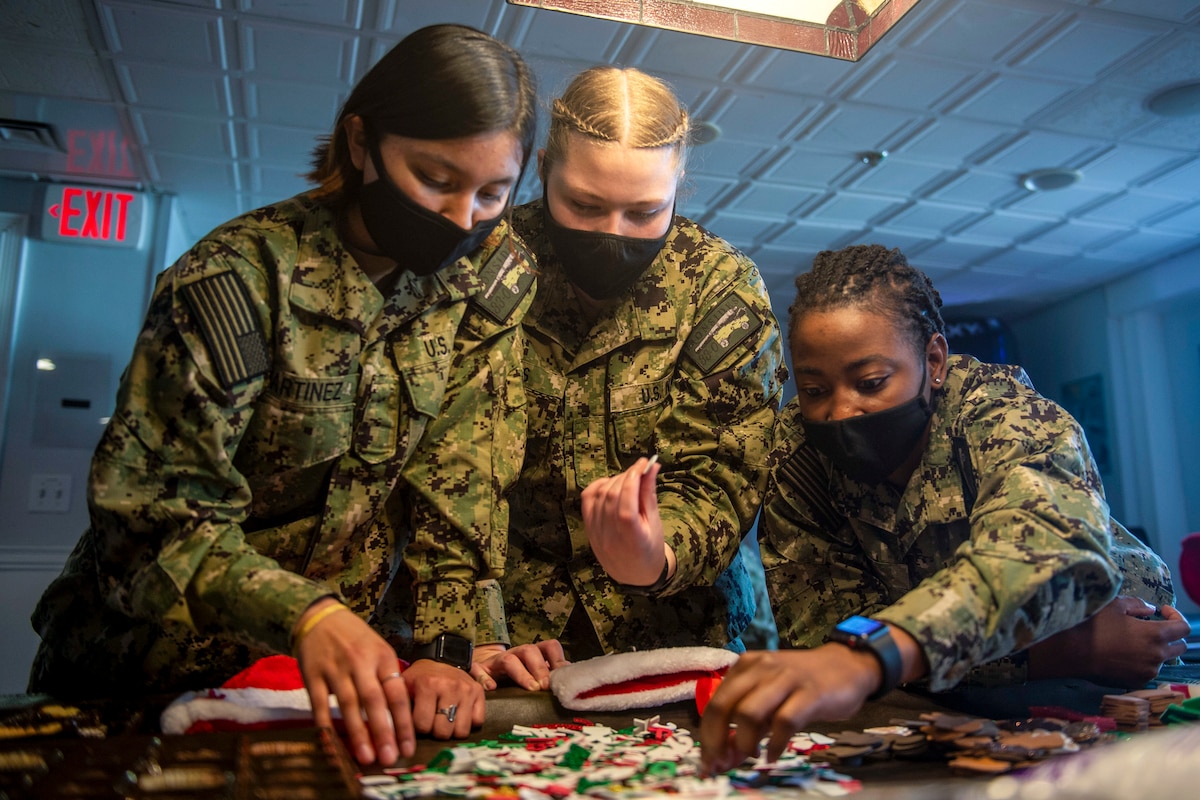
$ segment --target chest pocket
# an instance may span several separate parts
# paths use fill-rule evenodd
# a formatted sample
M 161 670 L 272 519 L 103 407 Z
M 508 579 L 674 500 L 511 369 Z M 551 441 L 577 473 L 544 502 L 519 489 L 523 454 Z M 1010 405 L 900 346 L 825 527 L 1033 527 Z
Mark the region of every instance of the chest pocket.
M 659 421 L 666 412 L 669 401 L 669 378 L 665 377 L 658 380 L 610 387 L 609 392 L 611 421 L 614 444 L 623 469 L 639 457 L 649 455 L 656 450 L 655 432 Z
M 395 458 L 406 462 L 421 439 L 428 422 L 438 416 L 444 399 L 450 359 L 406 367 L 399 374 L 377 373 L 371 377 L 369 388 L 363 402 L 362 411 L 355 435 L 355 450 L 366 463 L 378 463 Z
M 259 397 L 250 422 L 239 446 L 236 461 L 240 464 L 272 464 L 282 468 L 304 468 L 334 459 L 349 449 L 358 376 L 352 375 L 317 379 L 281 374 L 271 376 L 270 384 Z
M 563 411 L 567 380 L 563 375 L 545 363 L 536 355 L 527 352 L 522 362 L 522 381 L 527 403 L 527 433 L 525 462 L 530 463 L 539 463 L 550 456 L 551 442 L 561 439 L 555 433 L 563 424 Z

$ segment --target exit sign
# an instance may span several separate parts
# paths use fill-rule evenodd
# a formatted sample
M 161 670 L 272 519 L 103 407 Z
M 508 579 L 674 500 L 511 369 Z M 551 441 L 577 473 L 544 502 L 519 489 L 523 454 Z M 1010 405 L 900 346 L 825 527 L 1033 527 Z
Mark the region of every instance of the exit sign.
M 46 187 L 41 218 L 41 236 L 46 240 L 108 246 L 137 247 L 140 239 L 145 211 L 146 199 L 144 194 L 122 189 L 51 184 Z

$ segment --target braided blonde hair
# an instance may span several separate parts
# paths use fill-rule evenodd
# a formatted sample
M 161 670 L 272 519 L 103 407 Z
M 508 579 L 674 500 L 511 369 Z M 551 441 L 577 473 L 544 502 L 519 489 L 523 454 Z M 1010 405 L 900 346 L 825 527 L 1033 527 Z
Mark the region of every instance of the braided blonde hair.
M 554 100 L 551 109 L 551 122 L 543 159 L 543 169 L 547 170 L 564 159 L 571 134 L 579 134 L 598 141 L 615 143 L 633 148 L 672 147 L 676 153 L 678 173 L 682 173 L 685 165 L 690 128 L 689 116 L 670 87 L 663 81 L 634 68 L 596 66 L 583 71 L 571 83 L 561 97 Z

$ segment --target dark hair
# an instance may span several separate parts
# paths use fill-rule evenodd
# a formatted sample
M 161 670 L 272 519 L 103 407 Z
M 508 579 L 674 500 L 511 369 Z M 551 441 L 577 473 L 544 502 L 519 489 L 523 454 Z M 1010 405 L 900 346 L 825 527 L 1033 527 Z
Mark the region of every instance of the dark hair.
M 934 333 L 945 334 L 945 325 L 940 312 L 943 300 L 924 272 L 909 265 L 900 249 L 888 249 L 879 244 L 850 246 L 838 251 L 822 251 L 814 258 L 812 270 L 795 278 L 797 297 L 789 309 L 789 332 L 794 330 L 801 317 L 810 312 L 860 306 L 891 319 L 903 330 L 920 354 Z
M 441 24 L 424 27 L 408 35 L 379 60 L 355 86 L 339 113 L 331 135 L 323 138 L 312 154 L 313 170 L 306 176 L 319 185 L 315 192 L 340 205 L 356 197 L 363 177 L 351 160 L 343 123 L 348 115 L 360 115 L 370 135 L 392 134 L 426 140 L 450 139 L 503 130 L 513 133 L 522 146 L 522 173 L 529 158 L 536 135 L 536 88 L 533 75 L 521 56 L 509 45 L 485 33 L 463 25 Z

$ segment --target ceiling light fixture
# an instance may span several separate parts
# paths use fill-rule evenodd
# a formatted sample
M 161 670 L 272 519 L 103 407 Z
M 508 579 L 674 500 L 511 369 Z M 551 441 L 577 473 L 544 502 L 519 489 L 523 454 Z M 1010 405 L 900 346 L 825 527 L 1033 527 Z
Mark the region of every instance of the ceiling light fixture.
M 1031 192 L 1059 190 L 1064 189 L 1077 183 L 1083 178 L 1082 173 L 1077 170 L 1061 168 L 1046 168 L 1032 171 L 1019 177 L 1019 181 L 1024 188 Z
M 513 5 L 557 11 L 707 36 L 744 43 L 798 51 L 853 61 L 857 61 L 920 0 L 711 0 L 639 0 L 635 2 L 598 2 L 594 0 L 506 0 Z
M 700 121 L 691 126 L 690 137 L 690 142 L 694 145 L 705 145 L 716 141 L 722 136 L 722 131 L 720 127 L 714 123 L 709 121 Z
M 1191 116 L 1200 114 L 1200 81 L 1171 87 L 1157 92 L 1149 98 L 1146 105 L 1149 111 L 1160 116 L 1173 117 Z

